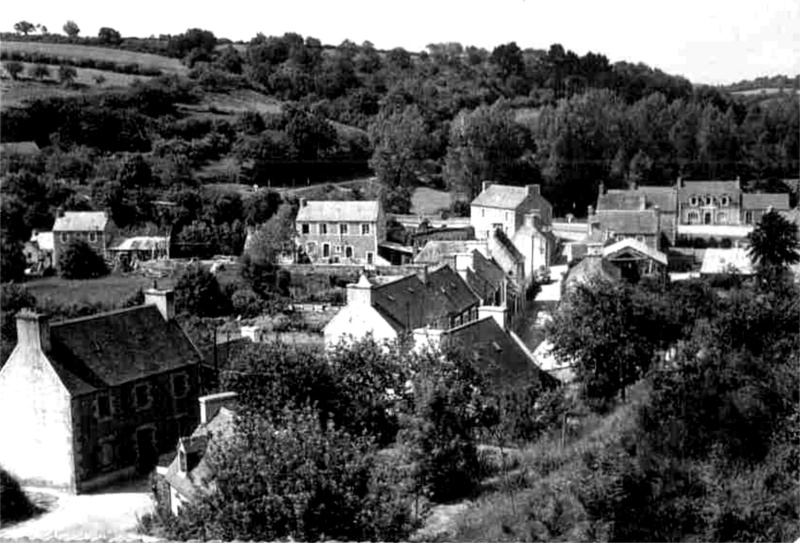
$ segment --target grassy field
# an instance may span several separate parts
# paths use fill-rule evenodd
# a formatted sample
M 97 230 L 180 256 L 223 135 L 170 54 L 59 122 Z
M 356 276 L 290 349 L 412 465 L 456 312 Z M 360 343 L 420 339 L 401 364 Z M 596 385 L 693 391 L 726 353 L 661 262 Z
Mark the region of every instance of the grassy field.
M 2 48 L 8 52 L 38 53 L 60 57 L 67 59 L 88 59 L 114 62 L 120 64 L 136 64 L 143 67 L 160 69 L 165 73 L 184 74 L 188 73 L 188 68 L 177 59 L 151 54 L 128 51 L 109 48 L 79 45 L 35 42 L 23 42 L 5 41 Z
M 57 305 L 82 304 L 102 304 L 109 307 L 119 306 L 126 299 L 135 293 L 140 288 L 144 290 L 153 286 L 153 279 L 142 276 L 129 275 L 125 276 L 111 275 L 102 278 L 91 280 L 68 280 L 57 277 L 52 277 L 33 279 L 25 284 L 26 288 L 41 303 L 48 300 Z M 175 279 L 168 278 L 158 279 L 158 287 L 172 287 Z
M 436 214 L 443 209 L 447 209 L 451 205 L 452 199 L 452 195 L 445 191 L 437 190 L 426 187 L 419 187 L 414 192 L 412 196 L 411 214 L 428 215 Z

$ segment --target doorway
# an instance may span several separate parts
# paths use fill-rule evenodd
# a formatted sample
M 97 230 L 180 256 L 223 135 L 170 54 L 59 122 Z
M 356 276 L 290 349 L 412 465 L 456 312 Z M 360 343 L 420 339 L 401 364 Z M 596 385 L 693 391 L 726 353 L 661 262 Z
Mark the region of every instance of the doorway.
M 155 428 L 151 427 L 146 427 L 136 430 L 136 445 L 137 449 L 136 468 L 138 472 L 143 474 L 151 472 L 156 465 L 158 460 L 158 453 Z
M 710 212 L 705 212 L 704 215 L 703 224 L 708 225 L 712 224 L 712 213 Z

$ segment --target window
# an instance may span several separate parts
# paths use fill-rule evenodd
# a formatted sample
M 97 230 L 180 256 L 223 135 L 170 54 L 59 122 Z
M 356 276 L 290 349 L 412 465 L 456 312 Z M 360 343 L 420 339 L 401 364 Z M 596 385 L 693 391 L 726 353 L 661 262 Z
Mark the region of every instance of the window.
M 335 245 L 334 248 L 334 253 L 337 254 L 341 254 L 342 250 L 342 246 L 340 245 Z
M 714 204 L 714 198 L 710 196 L 706 196 L 704 201 L 706 206 L 710 206 Z
M 687 215 L 687 219 L 689 224 L 699 224 L 700 220 L 699 212 L 695 211 L 689 211 Z
M 643 235 L 636 235 L 635 239 L 637 240 L 635 241 L 642 242 L 642 244 L 645 240 Z
M 505 219 L 507 222 L 510 218 L 510 214 L 511 213 L 507 212 L 505 214 Z
M 481 217 L 485 217 L 485 209 L 481 209 Z
M 746 211 L 745 214 L 745 223 L 748 224 L 752 224 L 753 222 L 753 212 L 751 211 Z
M 305 223 L 301 224 L 301 233 L 304 234 L 309 234 L 310 232 L 310 226 L 308 223 Z
M 188 409 L 188 404 L 186 396 L 188 395 L 189 389 L 189 385 L 188 376 L 183 373 L 172 375 L 172 388 L 175 411 L 177 413 L 185 413 Z
M 716 218 L 716 222 L 719 224 L 726 224 L 727 222 L 727 213 L 723 211 L 722 212 L 718 212 Z
M 67 233 L 61 233 L 60 236 L 60 240 L 65 243 L 68 241 L 69 237 Z
M 188 472 L 188 467 L 187 456 L 184 450 L 179 450 L 179 471 L 184 474 Z
M 372 265 L 373 264 L 374 256 L 372 252 L 367 252 L 366 256 L 368 265 Z
M 727 196 L 722 196 L 720 200 L 721 205 L 724 206 L 728 206 L 730 203 L 730 198 Z
M 306 246 L 306 251 L 308 255 L 312 255 L 315 253 L 316 247 L 315 243 L 311 242 L 313 243 L 308 243 Z
M 320 234 L 323 235 L 327 235 L 328 233 L 328 225 L 323 223 L 324 224 L 320 224 L 319 229 L 320 227 Z
M 339 231 L 340 229 L 340 235 L 347 235 L 348 233 L 348 225 L 344 223 L 341 223 L 340 226 Z
M 98 453 L 97 458 L 99 463 L 101 467 L 107 467 L 113 464 L 114 458 L 114 447 L 112 441 L 107 438 L 103 440 L 102 439 L 98 447 Z
M 90 232 L 88 235 L 88 240 L 93 243 L 97 242 L 97 233 L 95 232 Z
M 95 401 L 95 416 L 99 421 L 106 420 L 111 418 L 111 400 L 109 394 L 102 394 L 98 395 Z
M 361 227 L 361 234 L 364 235 L 369 235 L 370 233 L 370 225 L 368 224 L 362 224 Z
M 152 402 L 150 391 L 150 387 L 148 383 L 136 384 L 134 388 L 134 405 L 137 410 L 141 410 L 149 408 Z
M 323 249 L 323 257 L 325 258 L 330 257 L 330 244 L 326 243 L 324 243 L 322 247 Z
M 690 199 L 690 205 L 696 207 L 698 204 L 698 199 L 696 196 L 692 196 Z
M 353 256 L 353 247 L 351 246 L 346 246 L 345 249 L 345 257 L 348 258 L 352 258 Z

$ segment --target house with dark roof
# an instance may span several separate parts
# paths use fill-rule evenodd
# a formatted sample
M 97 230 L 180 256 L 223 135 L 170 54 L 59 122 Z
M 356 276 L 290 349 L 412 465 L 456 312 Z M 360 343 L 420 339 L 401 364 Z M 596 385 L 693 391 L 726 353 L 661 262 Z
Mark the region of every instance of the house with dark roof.
M 330 346 L 348 338 L 359 339 L 370 335 L 376 340 L 393 340 L 417 328 L 428 328 L 446 330 L 477 319 L 480 299 L 453 269 L 445 265 L 431 271 L 424 270 L 421 277 L 413 274 L 382 284 L 373 284 L 363 274 L 357 283 L 347 285 L 347 303 L 324 328 L 325 345 Z
M 595 240 L 599 235 L 603 242 L 616 242 L 626 238 L 632 238 L 655 250 L 659 250 L 661 246 L 660 210 L 643 208 L 634 210 L 608 210 L 592 213 L 590 208 L 590 215 L 588 219 L 589 231 L 587 237 L 587 241 Z
M 569 269 L 562 284 L 562 300 L 567 300 L 570 293 L 574 291 L 578 286 L 583 285 L 601 284 L 605 282 L 611 283 L 616 282 L 622 279 L 622 274 L 620 269 L 603 257 L 603 247 L 599 244 L 591 244 L 588 248 L 588 252 L 586 256 L 575 265 Z
M 622 277 L 631 282 L 638 282 L 641 277 L 648 276 L 662 279 L 666 278 L 666 274 L 668 263 L 667 255 L 648 246 L 644 243 L 631 238 L 626 238 L 603 247 L 602 257 L 621 270 Z
M 770 210 L 776 211 L 780 213 L 784 213 L 790 210 L 789 193 L 742 193 L 742 223 L 749 225 L 755 225 L 761 220 L 762 216 Z
M 549 265 L 553 256 L 555 241 L 552 231 L 552 205 L 540 194 L 540 185 L 513 186 L 484 182 L 482 191 L 471 203 L 470 220 L 478 240 L 491 240 L 496 232 L 500 232 L 504 236 L 497 247 L 502 249 L 506 240 L 512 244 L 523 259 L 522 279 L 528 280 L 540 267 Z
M 200 412 L 199 423 L 188 436 L 180 436 L 172 451 L 162 456 L 156 469 L 156 495 L 157 507 L 176 515 L 184 504 L 193 500 L 201 493 L 212 490 L 214 474 L 207 455 L 214 447 L 232 437 L 234 432 L 236 394 L 231 391 L 198 397 Z
M 160 454 L 173 446 L 178 436 L 185 435 L 196 426 L 198 418 L 197 397 L 210 372 L 203 363 L 202 356 L 175 319 L 173 291 L 151 289 L 145 292 L 145 305 L 50 324 L 46 316 L 22 310 L 17 316 L 17 344 L 6 363 L 0 370 L 0 436 L 0 464 L 23 483 L 62 488 L 72 492 L 87 491 L 136 472 L 149 473 Z
M 647 216 L 658 215 L 658 224 L 661 233 L 671 245 L 675 243 L 677 234 L 677 211 L 678 191 L 676 186 L 641 186 L 635 185 L 628 189 L 607 189 L 601 182 L 596 208 L 597 214 L 620 212 L 648 212 Z
M 296 219 L 296 241 L 299 251 L 313 263 L 345 263 L 365 265 L 373 265 L 378 263 L 378 246 L 386 240 L 386 219 L 379 201 L 302 201 Z
M 103 258 L 110 258 L 109 250 L 116 234 L 117 228 L 106 212 L 84 211 L 66 211 L 58 214 L 53 227 L 54 242 L 53 261 L 58 266 L 59 257 L 70 242 L 77 239 L 83 240 Z
M 678 180 L 678 215 L 680 224 L 691 225 L 737 225 L 742 223 L 742 189 L 740 179 L 728 180 L 714 181 L 702 180 L 688 181 Z

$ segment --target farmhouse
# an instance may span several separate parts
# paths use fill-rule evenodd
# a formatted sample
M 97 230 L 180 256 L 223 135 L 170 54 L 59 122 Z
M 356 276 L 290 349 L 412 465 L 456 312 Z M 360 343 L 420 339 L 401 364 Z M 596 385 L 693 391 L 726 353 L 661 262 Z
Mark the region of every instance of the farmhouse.
M 379 201 L 302 201 L 296 219 L 296 242 L 300 251 L 313 263 L 340 263 L 372 265 L 377 263 L 379 246 L 386 238 L 386 223 L 384 214 Z
M 484 182 L 482 192 L 472 201 L 470 220 L 478 240 L 492 240 L 494 233 L 501 232 L 500 241 L 508 240 L 522 258 L 523 264 L 521 277 L 528 278 L 539 268 L 550 264 L 555 241 L 552 231 L 552 207 L 548 201 L 540 195 L 540 185 L 530 185 L 522 187 L 494 184 L 490 182 Z
M 17 315 L 18 343 L 0 372 L 0 436 L 0 464 L 24 483 L 62 488 L 72 492 L 83 492 L 139 471 L 145 473 L 152 469 L 160 453 L 173 446 L 178 436 L 187 434 L 198 423 L 197 400 L 207 368 L 202 365 L 201 355 L 175 320 L 173 292 L 153 289 L 146 291 L 144 305 L 51 324 L 46 316 L 24 311 Z
M 348 339 L 360 339 L 370 335 L 376 340 L 395 340 L 403 333 L 419 328 L 429 328 L 447 330 L 478 318 L 480 299 L 450 266 L 442 266 L 437 269 L 423 272 L 422 277 L 411 275 L 380 285 L 373 285 L 363 274 L 357 283 L 347 285 L 347 303 L 324 328 L 325 345 L 329 346 Z
M 59 258 L 63 251 L 70 242 L 77 239 L 83 240 L 103 258 L 109 258 L 109 249 L 116 233 L 116 227 L 106 212 L 83 211 L 79 212 L 66 211 L 60 212 L 56 219 L 53 227 L 54 241 L 54 251 L 53 258 L 57 267 Z
M 677 201 L 678 195 L 677 188 L 673 186 L 639 186 L 634 184 L 630 189 L 625 190 L 613 189 L 607 190 L 601 182 L 596 206 L 597 214 L 601 216 L 606 213 L 625 212 L 645 212 L 645 216 L 658 215 L 659 234 L 663 235 L 669 243 L 674 244 L 676 240 L 677 230 Z M 634 238 L 637 234 L 645 236 L 649 234 L 634 232 Z M 658 245 L 661 246 L 660 239 Z

